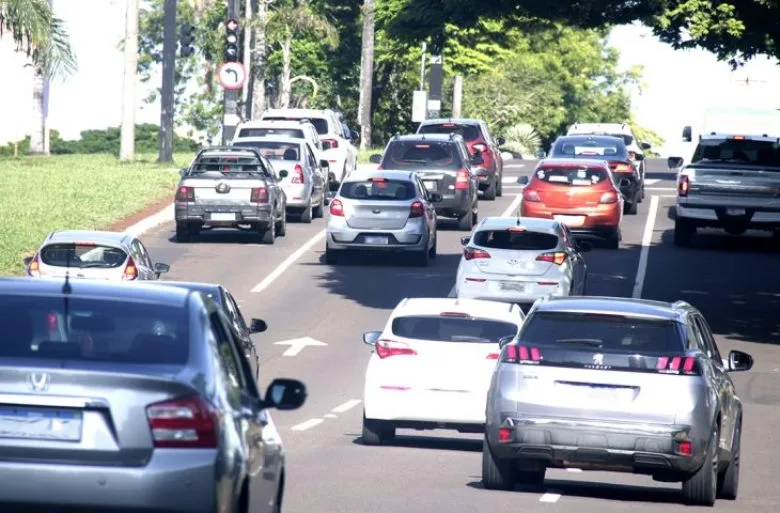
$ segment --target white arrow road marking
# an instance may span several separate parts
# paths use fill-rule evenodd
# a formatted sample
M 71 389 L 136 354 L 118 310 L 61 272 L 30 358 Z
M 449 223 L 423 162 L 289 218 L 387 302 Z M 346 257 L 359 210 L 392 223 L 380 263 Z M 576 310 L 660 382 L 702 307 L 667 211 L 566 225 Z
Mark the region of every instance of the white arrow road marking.
M 274 345 L 286 345 L 290 346 L 283 354 L 283 356 L 295 356 L 301 352 L 306 346 L 327 346 L 327 344 L 309 337 L 300 338 L 283 341 L 275 342 Z
M 331 411 L 335 413 L 343 413 L 360 404 L 363 401 L 355 399 L 352 399 L 338 406 L 333 408 Z

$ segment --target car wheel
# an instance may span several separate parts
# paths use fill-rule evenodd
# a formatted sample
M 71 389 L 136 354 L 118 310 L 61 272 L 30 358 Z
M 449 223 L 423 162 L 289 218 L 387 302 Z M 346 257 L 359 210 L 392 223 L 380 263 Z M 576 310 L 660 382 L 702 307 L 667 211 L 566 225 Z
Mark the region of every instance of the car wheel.
M 495 459 L 489 446 L 487 439 L 483 440 L 482 457 L 482 483 L 485 488 L 491 490 L 504 490 L 509 491 L 514 489 L 517 481 L 518 475 L 511 461 L 499 460 Z
M 620 242 L 622 238 L 621 230 L 618 228 L 612 233 L 610 235 L 607 241 L 607 247 L 610 249 L 620 249 Z
M 718 468 L 718 452 L 719 430 L 717 426 L 713 431 L 705 456 L 704 462 L 700 469 L 686 480 L 682 485 L 682 495 L 685 502 L 690 505 L 713 506 L 715 502 L 717 494 Z
M 313 214 L 313 210 L 311 205 L 310 205 L 301 213 L 300 217 L 300 221 L 304 223 L 311 223 L 312 221 Z
M 718 498 L 729 500 L 736 500 L 738 495 L 739 476 L 740 464 L 741 432 L 741 419 L 735 432 L 734 445 L 732 448 L 732 455 L 731 460 L 723 473 L 720 474 L 718 485 Z
M 430 262 L 430 249 L 424 249 L 415 253 L 413 256 L 415 264 L 419 267 L 428 267 Z
M 463 216 L 463 217 L 459 219 L 458 226 L 459 230 L 468 231 L 472 231 L 474 224 L 474 214 L 471 210 Z
M 393 439 L 395 435 L 395 427 L 387 421 L 366 418 L 364 412 L 361 438 L 363 445 L 381 445 L 386 442 Z
M 331 249 L 326 246 L 325 256 L 325 260 L 326 264 L 331 265 L 337 265 L 339 262 L 339 253 L 335 250 Z
M 262 244 L 267 244 L 271 245 L 275 243 L 276 235 L 276 223 L 272 221 L 267 228 L 257 228 L 260 235 Z
M 175 235 L 176 242 L 182 243 L 191 241 L 191 232 L 188 223 L 184 222 L 176 222 Z
M 494 180 L 492 184 L 484 191 L 483 195 L 483 199 L 487 200 L 488 201 L 492 201 L 496 199 L 496 195 L 497 185 L 495 177 Z
M 286 211 L 282 211 L 281 218 L 276 224 L 276 235 L 282 237 L 286 235 L 286 226 L 287 220 L 286 215 Z
M 438 236 L 436 235 L 435 234 L 432 246 L 429 251 L 429 255 L 431 259 L 435 259 L 437 256 L 437 248 Z
M 316 208 L 313 209 L 312 213 L 312 217 L 317 218 L 321 218 L 324 216 L 325 200 L 325 195 L 324 190 L 319 201 L 319 202 Z
M 498 197 L 502 197 L 503 195 L 503 177 L 501 174 L 498 178 L 497 182 L 496 195 Z
M 683 247 L 687 247 L 691 245 L 694 236 L 696 232 L 696 227 L 689 221 L 680 218 L 676 218 L 674 228 L 674 244 Z
M 626 201 L 624 204 L 624 213 L 630 215 L 636 215 L 638 212 L 638 205 L 637 201 L 638 193 L 634 198 L 634 200 L 630 202 Z

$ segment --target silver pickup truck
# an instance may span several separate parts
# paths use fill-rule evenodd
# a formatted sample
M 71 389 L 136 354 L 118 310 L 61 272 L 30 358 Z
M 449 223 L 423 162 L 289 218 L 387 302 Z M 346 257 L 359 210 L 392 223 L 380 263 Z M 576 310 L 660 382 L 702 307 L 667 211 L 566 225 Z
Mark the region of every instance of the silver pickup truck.
M 720 228 L 730 234 L 739 235 L 749 230 L 772 231 L 775 237 L 780 236 L 780 140 L 779 136 L 711 133 L 701 136 L 690 162 L 683 167 L 683 159 L 679 157 L 668 157 L 668 168 L 679 169 L 677 180 L 677 198 L 674 237 L 674 243 L 679 246 L 689 246 L 698 228 Z

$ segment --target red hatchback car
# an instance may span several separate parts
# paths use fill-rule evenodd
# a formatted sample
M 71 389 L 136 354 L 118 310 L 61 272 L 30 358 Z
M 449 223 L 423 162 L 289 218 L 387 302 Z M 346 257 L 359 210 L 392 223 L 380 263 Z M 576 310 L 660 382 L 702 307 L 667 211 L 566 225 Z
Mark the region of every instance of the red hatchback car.
M 554 219 L 566 224 L 574 235 L 605 240 L 610 248 L 618 249 L 622 237 L 620 225 L 623 217 L 624 200 L 606 161 L 598 160 L 574 159 L 547 159 L 539 162 L 530 178 L 525 176 L 518 178 L 518 183 L 525 185 L 520 210 L 523 217 Z

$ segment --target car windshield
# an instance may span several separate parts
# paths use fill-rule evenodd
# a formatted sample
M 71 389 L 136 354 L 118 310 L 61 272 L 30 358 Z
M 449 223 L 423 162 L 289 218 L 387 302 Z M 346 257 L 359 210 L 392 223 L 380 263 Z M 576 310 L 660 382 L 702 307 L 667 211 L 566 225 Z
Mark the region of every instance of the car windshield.
M 206 154 L 199 157 L 190 171 L 188 175 L 217 175 L 223 177 L 237 177 L 254 176 L 260 174 L 264 174 L 264 169 L 260 160 L 256 155 L 245 154 L 237 155 L 211 154 Z
M 650 355 L 669 355 L 679 353 L 682 349 L 680 335 L 674 322 L 661 319 L 642 319 L 630 318 L 619 315 L 561 312 L 538 312 L 527 317 L 518 338 L 522 342 L 542 346 L 556 346 L 560 348 L 589 348 L 605 352 Z
M 386 169 L 414 170 L 427 168 L 449 170 L 457 170 L 463 166 L 455 145 L 451 143 L 424 141 L 395 141 L 390 143 L 386 151 L 381 165 Z
M 557 141 L 554 146 L 552 152 L 552 157 L 562 157 L 566 158 L 603 156 L 610 160 L 626 160 L 628 157 L 627 147 L 622 142 L 613 138 L 586 138 L 567 138 Z
M 487 229 L 483 230 L 478 230 L 473 236 L 472 240 L 473 244 L 485 248 L 507 250 L 529 250 L 542 251 L 554 249 L 558 246 L 559 242 L 558 236 L 553 234 L 530 231 L 513 231 L 506 229 L 492 230 Z
M 539 169 L 535 173 L 535 178 L 540 181 L 551 184 L 565 186 L 590 186 L 599 184 L 605 181 L 609 181 L 609 175 L 606 169 L 582 167 L 584 168 L 570 167 L 544 167 Z
M 244 128 L 239 131 L 238 138 L 253 137 L 280 136 L 303 139 L 305 136 L 303 130 L 291 128 Z
M 300 144 L 289 142 L 263 141 L 236 141 L 233 146 L 250 147 L 259 150 L 262 155 L 270 160 L 277 160 L 300 161 Z
M 775 141 L 729 138 L 705 139 L 699 142 L 692 158 L 692 163 L 733 163 L 747 165 L 761 166 L 774 171 L 780 171 L 780 145 Z
M 44 246 L 40 251 L 40 257 L 41 263 L 48 266 L 82 268 L 117 268 L 124 264 L 128 257 L 127 253 L 120 248 L 88 242 L 75 242 L 71 243 L 54 243 Z
M 393 335 L 411 339 L 441 342 L 459 342 L 498 343 L 500 339 L 507 337 L 514 337 L 518 331 L 518 326 L 512 323 L 502 321 L 480 318 L 448 316 L 405 316 L 394 318 L 391 327 Z
M 329 133 L 328 127 L 328 123 L 327 119 L 321 118 L 292 117 L 285 117 L 276 116 L 272 117 L 265 117 L 262 119 L 269 121 L 294 121 L 298 120 L 305 119 L 311 122 L 314 126 L 318 134 L 324 135 Z
M 66 303 L 61 296 L 30 296 L 2 294 L 0 298 L 0 341 L 0 358 L 38 358 L 58 360 L 80 360 L 110 362 L 117 364 L 185 365 L 189 357 L 189 317 L 185 308 L 151 303 L 99 298 L 69 297 Z
M 444 123 L 438 124 L 423 124 L 418 131 L 419 134 L 444 134 L 455 133 L 461 135 L 465 141 L 470 142 L 479 139 L 481 135 L 479 127 L 474 125 L 468 124 Z
M 342 186 L 339 194 L 345 198 L 357 200 L 386 201 L 403 201 L 410 200 L 416 197 L 415 185 L 410 181 L 376 178 L 366 180 L 345 182 Z

